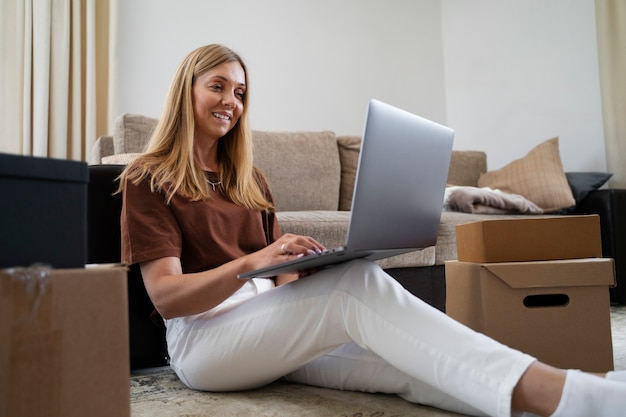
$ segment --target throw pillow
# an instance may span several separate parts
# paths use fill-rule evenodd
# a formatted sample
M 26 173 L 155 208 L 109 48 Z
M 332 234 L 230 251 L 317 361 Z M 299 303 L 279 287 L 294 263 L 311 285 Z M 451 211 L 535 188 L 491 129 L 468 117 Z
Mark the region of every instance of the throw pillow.
M 613 174 L 611 173 L 597 172 L 569 172 L 565 173 L 577 205 L 586 197 L 589 192 L 597 189 L 606 183 L 610 179 Z
M 512 162 L 498 170 L 485 173 L 478 180 L 478 187 L 487 187 L 505 192 L 522 195 L 540 207 L 547 213 L 573 206 L 576 202 L 562 167 L 558 145 L 558 136 L 538 145 L 523 157 Z
M 582 202 L 589 192 L 595 190 L 603 185 L 613 174 L 600 172 L 566 172 L 566 176 L 576 202 L 576 206 L 570 207 L 552 213 L 562 215 L 576 213 L 576 207 Z

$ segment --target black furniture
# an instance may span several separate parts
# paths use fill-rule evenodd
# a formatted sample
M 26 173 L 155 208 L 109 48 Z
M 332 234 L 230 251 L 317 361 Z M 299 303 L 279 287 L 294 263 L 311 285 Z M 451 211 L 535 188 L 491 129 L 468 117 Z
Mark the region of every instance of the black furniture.
M 576 214 L 598 214 L 600 218 L 603 256 L 609 258 L 613 258 L 615 262 L 615 271 L 617 286 L 611 289 L 611 302 L 618 304 L 626 304 L 626 189 L 603 189 L 592 191 L 576 206 Z
M 87 204 L 87 263 L 119 263 L 121 259 L 120 224 L 120 217 L 122 202 L 121 194 L 116 193 L 118 185 L 117 178 L 125 166 L 115 165 L 90 165 L 89 170 L 89 178 Z M 168 361 L 164 326 L 152 318 L 154 307 L 146 292 L 138 265 L 131 265 L 128 272 L 128 289 L 130 364 L 132 369 L 161 366 L 166 365 Z
M 44 264 L 56 268 L 81 268 L 85 265 L 86 217 L 86 200 L 88 177 L 87 166 L 85 162 L 7 154 L 0 154 L 0 184 L 3 194 L 0 204 L 0 268 L 13 267 L 26 267 L 36 264 Z

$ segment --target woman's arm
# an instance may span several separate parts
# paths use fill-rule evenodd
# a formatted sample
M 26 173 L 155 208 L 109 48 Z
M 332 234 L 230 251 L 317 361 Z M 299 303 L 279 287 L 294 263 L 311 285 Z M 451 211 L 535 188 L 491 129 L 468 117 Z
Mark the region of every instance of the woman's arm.
M 309 237 L 286 234 L 270 245 L 256 252 L 226 263 L 216 268 L 202 272 L 183 274 L 179 257 L 166 257 L 140 263 L 144 284 L 149 295 L 157 310 L 163 318 L 168 319 L 202 313 L 218 305 L 243 286 L 246 281 L 237 279 L 237 274 L 296 258 L 300 254 L 304 254 L 324 248 L 319 243 Z M 298 278 L 297 275 L 282 275 L 275 280 L 277 286 Z
M 235 277 L 239 270 L 243 270 L 243 258 L 238 259 L 211 270 L 197 273 L 183 274 L 180 261 L 177 257 L 167 257 L 145 262 L 140 264 L 143 280 L 147 291 L 156 309 L 164 319 L 169 319 L 181 316 L 188 316 L 206 311 L 216 306 L 238 290 L 246 282 Z

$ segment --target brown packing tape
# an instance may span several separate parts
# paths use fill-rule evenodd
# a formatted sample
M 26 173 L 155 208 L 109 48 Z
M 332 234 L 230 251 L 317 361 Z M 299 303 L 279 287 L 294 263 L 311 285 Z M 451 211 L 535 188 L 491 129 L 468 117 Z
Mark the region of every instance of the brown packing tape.
M 47 327 L 50 323 L 50 298 L 47 293 L 50 286 L 50 269 L 46 267 L 35 266 L 27 268 L 13 268 L 4 270 L 5 275 L 13 292 L 21 294 L 18 301 L 13 303 L 12 319 L 11 324 L 21 332 L 36 331 L 41 327 Z M 48 307 L 41 307 L 45 310 L 46 315 L 41 315 L 40 305 L 47 299 Z

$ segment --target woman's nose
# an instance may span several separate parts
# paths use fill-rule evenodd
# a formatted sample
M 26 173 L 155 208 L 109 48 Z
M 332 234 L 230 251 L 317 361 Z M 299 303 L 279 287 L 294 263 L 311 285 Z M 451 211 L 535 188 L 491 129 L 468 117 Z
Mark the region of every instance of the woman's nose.
M 222 100 L 223 104 L 228 105 L 233 107 L 236 102 L 236 96 L 234 91 L 230 92 L 225 92 L 222 97 Z

